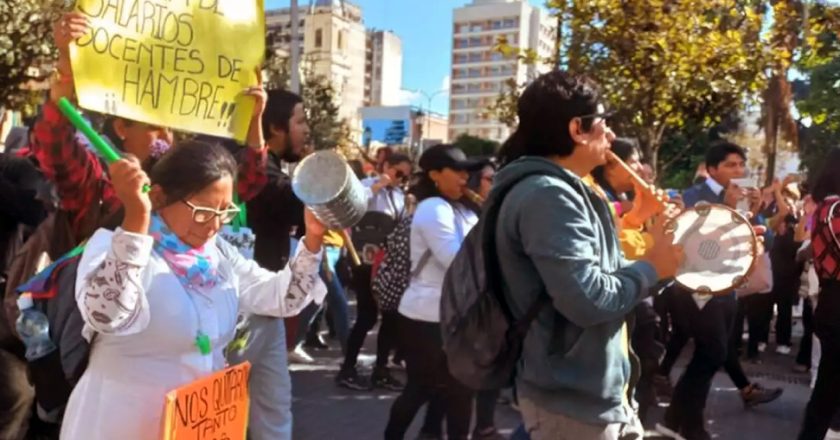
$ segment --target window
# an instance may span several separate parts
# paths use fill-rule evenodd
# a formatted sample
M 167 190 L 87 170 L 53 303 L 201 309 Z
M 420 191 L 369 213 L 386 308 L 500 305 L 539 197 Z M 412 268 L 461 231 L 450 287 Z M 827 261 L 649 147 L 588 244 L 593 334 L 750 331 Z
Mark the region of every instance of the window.
M 455 54 L 454 58 L 454 62 L 457 64 L 463 63 L 467 62 L 468 58 L 466 54 Z
M 461 84 L 453 84 L 452 87 L 452 93 L 455 94 L 463 93 L 465 90 L 465 85 Z
M 317 48 L 321 48 L 323 44 L 323 33 L 322 29 L 317 29 L 315 32 L 315 47 Z
M 453 69 L 453 73 L 452 74 L 453 78 L 461 78 L 465 76 L 465 72 L 464 69 Z
M 341 30 L 338 32 L 337 41 L 337 46 L 339 50 L 344 50 L 343 38 L 344 32 L 345 31 Z
M 468 46 L 468 39 L 464 38 L 456 38 L 454 42 L 454 46 L 456 49 L 459 48 L 464 48 Z
M 491 28 L 494 29 L 501 29 L 502 27 L 502 21 L 498 20 L 494 20 L 491 25 Z
M 481 70 L 478 68 L 470 68 L 468 71 L 468 77 L 473 78 L 480 77 L 481 75 Z
M 469 62 L 478 62 L 482 61 L 482 54 L 479 52 L 471 52 L 469 55 Z
M 479 24 L 473 24 L 471 27 L 470 31 L 474 33 L 483 31 L 483 26 Z
M 498 52 L 493 52 L 491 55 L 491 61 L 499 61 L 503 60 L 504 57 L 503 54 L 502 54 Z
M 512 18 L 508 18 L 503 21 L 503 27 L 506 28 L 513 28 L 517 26 L 516 20 Z
M 471 83 L 473 84 L 469 84 L 467 88 L 468 92 L 480 92 L 481 90 L 481 85 L 477 83 Z
M 475 47 L 482 46 L 482 39 L 479 37 L 471 37 L 469 40 L 469 46 L 471 47 Z
M 487 76 L 498 76 L 500 73 L 500 67 L 498 66 L 492 66 L 487 68 Z
M 469 25 L 467 24 L 458 24 L 460 25 L 456 25 L 456 33 L 466 33 L 469 29 Z

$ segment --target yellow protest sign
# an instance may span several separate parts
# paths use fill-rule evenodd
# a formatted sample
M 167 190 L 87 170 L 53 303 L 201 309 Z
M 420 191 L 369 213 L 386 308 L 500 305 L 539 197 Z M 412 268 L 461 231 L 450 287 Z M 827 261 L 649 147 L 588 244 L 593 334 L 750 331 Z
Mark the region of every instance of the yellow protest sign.
M 210 375 L 199 380 L 167 393 L 164 422 L 164 440 L 245 440 L 249 410 L 248 377 L 251 363 L 245 362 Z
M 80 106 L 86 109 L 171 128 L 242 140 L 246 137 L 254 103 L 253 98 L 242 95 L 243 89 L 257 84 L 256 69 L 262 62 L 265 51 L 265 24 L 263 0 L 77 0 L 75 9 L 89 18 L 92 28 L 71 47 L 71 58 L 76 90 Z

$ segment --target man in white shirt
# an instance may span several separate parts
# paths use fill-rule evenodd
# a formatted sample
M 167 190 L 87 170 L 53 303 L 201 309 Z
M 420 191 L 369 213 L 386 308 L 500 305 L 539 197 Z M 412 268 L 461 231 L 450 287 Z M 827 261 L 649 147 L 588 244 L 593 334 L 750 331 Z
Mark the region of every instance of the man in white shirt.
M 353 241 L 363 258 L 362 266 L 354 267 L 350 286 L 357 296 L 357 317 L 348 339 L 344 362 L 335 380 L 338 385 L 345 388 L 357 390 L 366 390 L 373 386 L 395 391 L 401 390 L 403 385 L 391 375 L 387 368 L 388 356 L 395 344 L 394 316 L 383 314 L 377 341 L 377 357 L 370 384 L 360 378 L 356 369 L 357 359 L 367 334 L 375 325 L 378 319 L 379 311 L 371 291 L 371 262 L 366 256 L 374 252 L 368 252 L 366 248 L 380 246 L 393 228 L 396 220 L 405 215 L 405 194 L 403 187 L 407 184 L 412 172 L 412 163 L 410 157 L 397 153 L 388 156 L 384 164 L 382 175 L 362 180 L 368 201 L 368 213 L 353 230 Z

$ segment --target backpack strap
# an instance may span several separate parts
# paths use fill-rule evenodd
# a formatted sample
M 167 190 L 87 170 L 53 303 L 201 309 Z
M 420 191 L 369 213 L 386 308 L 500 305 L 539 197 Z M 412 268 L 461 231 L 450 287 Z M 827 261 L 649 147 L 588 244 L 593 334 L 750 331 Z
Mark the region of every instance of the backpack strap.
M 835 218 L 834 215 L 835 211 L 840 204 L 840 200 L 836 201 L 829 207 L 826 220 L 826 223 L 829 229 L 830 234 L 833 238 L 839 253 L 840 251 L 840 239 L 838 233 L 839 231 L 834 231 L 834 222 Z
M 422 255 L 420 259 L 416 268 L 412 271 L 410 275 L 410 279 L 413 279 L 421 273 L 425 266 L 428 262 L 432 255 L 430 250 L 427 249 Z

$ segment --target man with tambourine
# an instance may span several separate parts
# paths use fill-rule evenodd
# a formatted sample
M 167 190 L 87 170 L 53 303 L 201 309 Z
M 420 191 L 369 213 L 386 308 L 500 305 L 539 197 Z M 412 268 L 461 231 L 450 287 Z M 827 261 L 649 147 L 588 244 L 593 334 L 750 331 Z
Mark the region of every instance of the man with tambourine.
M 683 336 L 683 345 L 689 337 L 695 341 L 695 349 L 692 359 L 675 387 L 671 404 L 658 431 L 669 436 L 691 440 L 711 438 L 705 428 L 703 413 L 713 377 L 724 366 L 740 391 L 746 406 L 769 402 L 779 397 L 782 389 L 767 389 L 748 381 L 741 368 L 736 351 L 731 343 L 737 309 L 735 290 L 745 286 L 756 265 L 756 258 L 761 252 L 762 247 L 753 227 L 745 216 L 734 209 L 745 196 L 744 190 L 732 181 L 745 175 L 746 154 L 742 148 L 732 143 L 721 142 L 712 146 L 707 153 L 706 164 L 709 177 L 704 181 L 688 189 L 683 196 L 687 209 L 671 222 L 670 229 L 674 231 L 675 242 L 683 246 L 686 258 L 677 273 L 675 286 L 670 299 L 670 311 L 676 334 Z M 682 348 L 681 344 L 671 345 L 669 349 L 678 353 Z

